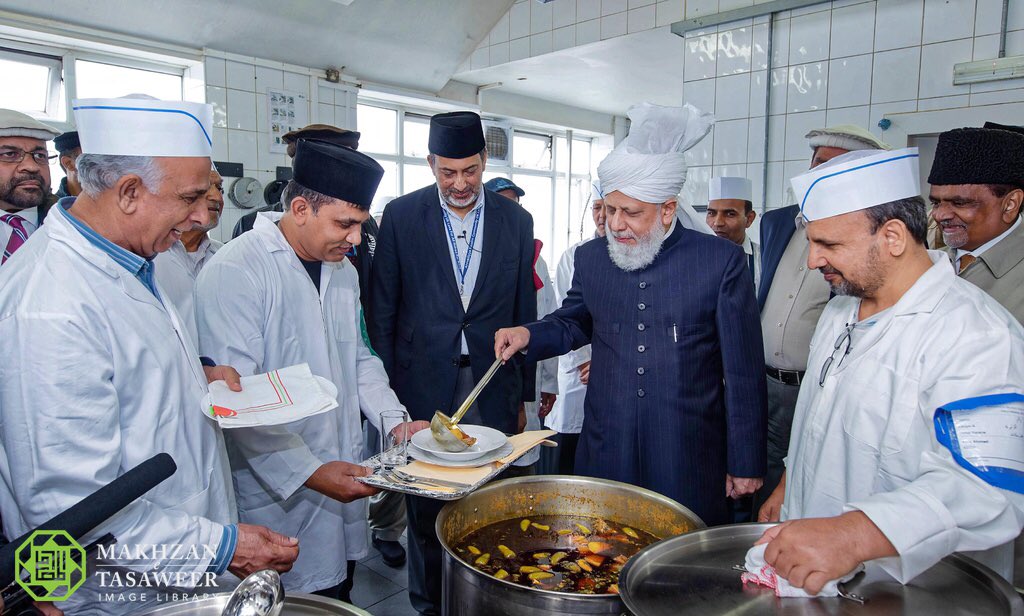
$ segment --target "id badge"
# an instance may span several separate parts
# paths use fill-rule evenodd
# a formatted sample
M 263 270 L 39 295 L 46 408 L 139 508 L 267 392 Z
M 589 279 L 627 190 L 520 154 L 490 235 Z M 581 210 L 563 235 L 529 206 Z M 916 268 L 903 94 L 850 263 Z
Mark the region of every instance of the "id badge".
M 964 399 L 944 405 L 935 411 L 934 422 L 937 440 L 949 450 L 958 464 L 993 486 L 1019 493 L 1024 493 L 1024 395 L 1017 393 L 1005 393 Z

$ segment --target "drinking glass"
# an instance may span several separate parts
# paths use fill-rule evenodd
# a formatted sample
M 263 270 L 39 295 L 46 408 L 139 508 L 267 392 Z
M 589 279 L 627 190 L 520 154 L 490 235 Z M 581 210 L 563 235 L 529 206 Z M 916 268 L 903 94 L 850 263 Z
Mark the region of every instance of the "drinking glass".
M 388 468 L 405 465 L 407 461 L 407 451 L 409 436 L 409 417 L 407 412 L 403 410 L 388 410 L 380 413 L 380 461 L 383 467 Z

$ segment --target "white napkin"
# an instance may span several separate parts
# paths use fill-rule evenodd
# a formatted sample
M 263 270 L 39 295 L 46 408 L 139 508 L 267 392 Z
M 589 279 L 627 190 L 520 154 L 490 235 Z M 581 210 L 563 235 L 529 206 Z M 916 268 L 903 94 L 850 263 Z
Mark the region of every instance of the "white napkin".
M 223 380 L 209 384 L 209 394 L 206 400 L 206 412 L 224 428 L 267 426 L 289 423 L 328 411 L 337 407 L 335 386 L 327 380 L 312 374 L 307 363 L 265 373 L 241 378 L 242 392 L 232 392 Z
M 751 582 L 774 589 L 776 596 L 781 597 L 800 597 L 804 598 L 817 597 L 834 597 L 839 595 L 838 584 L 848 581 L 863 569 L 862 564 L 848 574 L 839 579 L 827 582 L 817 595 L 811 595 L 799 588 L 794 587 L 786 580 L 778 575 L 772 566 L 766 563 L 764 556 L 768 543 L 754 546 L 747 552 L 744 565 L 747 571 L 741 575 L 741 579 L 744 583 Z

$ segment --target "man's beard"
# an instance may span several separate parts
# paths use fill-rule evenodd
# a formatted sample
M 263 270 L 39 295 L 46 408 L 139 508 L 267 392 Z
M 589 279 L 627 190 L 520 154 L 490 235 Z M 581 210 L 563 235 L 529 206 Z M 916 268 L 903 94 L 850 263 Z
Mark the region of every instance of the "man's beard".
M 8 183 L 0 184 L 0 201 L 11 205 L 20 210 L 40 207 L 45 204 L 50 186 L 39 173 L 26 173 L 12 178 Z M 29 195 L 17 192 L 16 188 L 20 183 L 36 180 L 40 186 L 40 191 L 38 195 Z
M 940 228 L 945 245 L 951 248 L 956 249 L 960 248 L 966 244 L 969 239 L 966 228 L 958 225 L 951 226 L 948 231 L 940 223 Z
M 480 189 L 478 186 L 470 196 L 464 199 L 456 199 L 453 195 L 453 191 L 442 191 L 442 195 L 446 203 L 451 207 L 459 209 L 475 204 L 480 194 Z
M 880 262 L 878 246 L 872 245 L 868 253 L 868 260 L 864 270 L 863 281 L 855 282 L 850 280 L 838 270 L 830 266 L 825 266 L 819 269 L 824 274 L 835 274 L 843 277 L 839 283 L 830 283 L 831 290 L 837 295 L 856 297 L 861 299 L 873 296 L 882 285 L 884 281 L 884 274 Z
M 637 271 L 650 265 L 658 255 L 667 235 L 667 229 L 657 221 L 650 232 L 642 237 L 638 237 L 628 230 L 620 234 L 609 229 L 606 236 L 610 257 L 617 267 L 625 271 Z M 632 238 L 637 242 L 632 245 L 618 242 L 616 238 Z

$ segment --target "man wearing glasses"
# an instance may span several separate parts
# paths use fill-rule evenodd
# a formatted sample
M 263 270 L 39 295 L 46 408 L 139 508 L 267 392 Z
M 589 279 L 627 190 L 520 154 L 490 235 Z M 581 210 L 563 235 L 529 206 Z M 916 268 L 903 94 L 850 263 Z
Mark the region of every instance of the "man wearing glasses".
M 0 211 L 0 247 L 4 248 L 0 263 L 5 263 L 41 224 L 50 200 L 50 179 L 49 162 L 52 157 L 47 151 L 46 142 L 56 137 L 60 132 L 24 114 L 8 109 L 0 109 Z
M 1024 330 L 1012 315 L 984 292 L 956 276 L 945 253 L 926 250 L 927 208 L 920 196 L 917 148 L 890 151 L 867 150 L 843 155 L 791 180 L 807 224 L 810 247 L 808 267 L 820 270 L 837 296 L 826 306 L 811 342 L 807 376 L 799 392 L 785 476 L 765 505 L 782 524 L 769 529 L 757 544 L 767 543 L 765 558 L 784 579 L 812 594 L 867 561 L 904 584 L 954 551 L 966 551 L 1009 579 L 1012 571 L 1012 543 L 1024 522 Z

